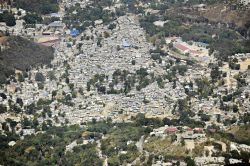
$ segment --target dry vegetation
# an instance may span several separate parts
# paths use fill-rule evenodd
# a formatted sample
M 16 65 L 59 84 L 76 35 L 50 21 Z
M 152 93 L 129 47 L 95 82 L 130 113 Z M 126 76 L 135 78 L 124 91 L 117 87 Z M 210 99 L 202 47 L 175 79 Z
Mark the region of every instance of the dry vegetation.
M 53 58 L 53 48 L 49 47 L 41 46 L 21 37 L 16 36 L 12 36 L 6 39 L 5 37 L 5 44 L 0 47 L 4 47 L 6 48 L 1 51 L 0 52 L 0 76 L 1 74 L 0 82 L 3 83 L 7 77 L 8 77 L 12 74 L 13 74 L 14 69 L 18 69 L 23 71 L 33 66 L 41 64 L 49 64 L 50 62 Z
M 152 138 L 150 138 L 147 143 L 145 143 L 144 149 L 152 153 L 157 154 L 161 154 L 165 156 L 183 157 L 185 157 L 187 156 L 185 148 L 185 146 L 177 145 L 171 143 L 171 139 L 169 138 L 161 139 L 154 137 Z
M 230 23 L 234 23 L 239 27 L 244 26 L 249 19 L 250 11 L 250 10 L 243 10 L 239 9 L 233 10 L 230 9 L 230 5 L 226 6 L 223 4 L 213 4 L 215 5 L 208 6 L 207 11 L 201 13 L 202 16 L 213 22 L 219 22 Z
M 233 134 L 234 138 L 239 142 L 242 142 L 246 144 L 250 144 L 250 125 L 247 125 L 243 126 L 234 126 L 227 132 Z

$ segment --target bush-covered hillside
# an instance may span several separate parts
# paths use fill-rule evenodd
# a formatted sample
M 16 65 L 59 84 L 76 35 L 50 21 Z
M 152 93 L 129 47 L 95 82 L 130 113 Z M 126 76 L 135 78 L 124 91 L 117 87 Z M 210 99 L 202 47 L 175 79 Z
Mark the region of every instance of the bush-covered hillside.
M 59 8 L 58 5 L 57 0 L 15 0 L 15 1 L 14 5 L 18 8 L 22 8 L 23 9 L 32 12 L 36 12 L 40 14 L 47 14 L 57 12 Z
M 49 64 L 50 62 L 53 58 L 53 48 L 49 47 L 41 46 L 21 37 L 15 36 L 10 36 L 12 37 L 7 37 L 6 41 L 2 44 L 2 48 L 3 46 L 7 47 L 1 51 L 0 52 L 0 83 L 4 83 L 5 82 L 7 77 L 14 73 L 14 69 L 25 70 L 31 66 L 33 66 L 39 64 Z

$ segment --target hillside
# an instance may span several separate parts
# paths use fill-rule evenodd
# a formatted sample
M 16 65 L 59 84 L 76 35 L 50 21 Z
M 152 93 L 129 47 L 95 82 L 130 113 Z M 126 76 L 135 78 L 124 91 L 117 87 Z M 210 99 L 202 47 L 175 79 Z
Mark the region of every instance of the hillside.
M 16 36 L 12 36 L 10 37 L 4 37 L 4 40 L 0 40 L 1 41 L 2 41 L 1 45 L 2 48 L 5 47 L 0 53 L 0 83 L 1 83 L 5 82 L 6 78 L 12 74 L 13 74 L 14 70 L 14 69 L 25 70 L 31 66 L 33 66 L 39 64 L 49 64 L 50 62 L 53 58 L 53 49 L 49 47 L 42 46 L 34 43 L 26 39 Z
M 244 27 L 247 22 L 249 22 L 249 18 L 250 10 L 245 9 L 241 9 L 241 8 L 233 4 L 228 4 L 226 7 L 225 4 L 215 4 L 217 5 L 212 5 L 208 6 L 206 11 L 199 13 L 210 21 L 215 22 L 232 23 L 237 27 Z
M 25 0 L 17 0 L 15 1 L 14 2 L 14 6 L 18 8 L 22 8 L 23 9 L 31 12 L 35 12 L 41 14 L 47 14 L 57 12 L 59 8 L 58 5 L 57 0 Z

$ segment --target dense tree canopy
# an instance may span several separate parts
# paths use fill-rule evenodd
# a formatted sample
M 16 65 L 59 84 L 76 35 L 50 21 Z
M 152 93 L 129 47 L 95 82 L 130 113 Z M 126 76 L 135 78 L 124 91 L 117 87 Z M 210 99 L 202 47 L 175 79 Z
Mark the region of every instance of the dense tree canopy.
M 47 14 L 57 12 L 59 9 L 57 0 L 25 0 L 17 0 L 15 1 L 15 5 L 17 8 L 21 8 L 23 9 L 31 12 L 35 12 L 41 14 Z
M 0 15 L 0 22 L 5 22 L 7 26 L 15 26 L 16 24 L 16 20 L 13 14 L 10 13 L 6 11 L 5 11 L 1 14 Z

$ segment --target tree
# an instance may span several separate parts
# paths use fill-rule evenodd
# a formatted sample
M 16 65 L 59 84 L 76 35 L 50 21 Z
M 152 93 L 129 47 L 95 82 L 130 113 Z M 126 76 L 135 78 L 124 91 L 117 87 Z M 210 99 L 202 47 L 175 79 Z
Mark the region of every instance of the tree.
M 185 142 L 183 138 L 181 140 L 181 145 L 184 146 L 185 146 Z
M 209 155 L 209 150 L 207 150 L 205 152 L 207 158 Z
M 52 98 L 53 98 L 57 95 L 57 91 L 55 90 L 53 90 L 52 93 Z
M 164 88 L 164 86 L 163 79 L 160 77 L 159 76 L 156 80 L 158 85 L 160 88 Z
M 132 65 L 135 65 L 136 61 L 134 60 L 132 60 Z
M 54 71 L 49 71 L 47 75 L 50 80 L 56 80 L 56 77 Z
M 65 99 L 67 102 L 71 100 L 72 100 L 72 98 L 70 94 L 67 94 L 65 97 Z
M 104 31 L 104 38 L 106 38 L 110 37 L 110 34 L 106 31 Z
M 237 150 L 233 150 L 229 153 L 231 153 L 232 158 L 239 159 L 240 159 L 240 155 L 238 151 Z
M 233 112 L 235 113 L 239 111 L 238 105 L 234 104 L 233 107 Z
M 42 90 L 43 88 L 44 90 L 44 85 L 45 84 L 41 83 L 36 84 L 38 85 L 38 89 Z
M 194 160 L 190 157 L 188 156 L 185 160 L 187 164 L 187 166 L 195 166 L 195 164 Z
M 10 126 L 12 130 L 13 133 L 15 130 L 15 126 L 16 128 L 17 122 L 16 121 L 12 121 L 10 122 Z
M 170 49 L 174 48 L 173 47 L 173 42 L 170 42 L 168 46 L 169 46 Z
M 11 111 L 17 113 L 17 114 L 21 112 L 22 112 L 21 108 L 16 105 L 11 105 L 10 108 Z
M 15 26 L 16 24 L 16 20 L 14 16 L 14 15 L 7 13 L 9 14 L 6 14 L 4 19 L 7 26 Z
M 20 105 L 20 107 L 23 107 L 23 100 L 21 98 L 17 98 L 16 101 L 16 103 Z
M 146 119 L 145 114 L 139 113 L 138 113 L 135 118 L 135 122 L 138 126 L 142 126 L 145 125 L 147 120 Z
M 66 76 L 65 83 L 69 84 L 69 78 L 67 77 Z
M 37 127 L 39 125 L 39 121 L 36 119 L 38 118 L 34 118 L 32 123 L 33 125 L 33 127 Z
M 1 96 L 3 100 L 7 99 L 7 98 L 6 94 L 2 93 L 0 93 L 0 98 Z
M 45 131 L 49 128 L 48 127 L 45 121 L 44 123 L 43 121 L 42 126 L 42 130 Z
M 3 122 L 2 125 L 2 129 L 7 132 L 9 131 L 9 127 L 6 122 Z
M 0 104 L 0 114 L 7 112 L 7 107 L 2 104 Z
M 201 116 L 200 116 L 202 121 L 209 121 L 210 120 L 210 116 L 205 114 L 201 114 Z
M 110 117 L 107 118 L 107 123 L 111 124 L 112 122 L 112 118 Z
M 38 72 L 37 72 L 35 76 L 35 80 L 39 82 L 44 82 L 45 80 L 45 78 L 42 73 Z
M 176 141 L 177 139 L 177 135 L 176 134 L 172 134 L 171 137 L 171 141 L 172 143 Z
M 241 160 L 245 163 L 249 163 L 250 153 L 250 152 L 242 151 L 241 151 L 240 155 L 241 153 L 241 158 L 244 160 Z
M 97 121 L 95 118 L 92 118 L 92 122 L 94 125 Z
M 26 113 L 30 115 L 35 113 L 36 109 L 35 104 L 33 103 L 29 105 L 28 105 L 25 112 Z
M 98 91 L 104 94 L 106 93 L 106 87 L 104 86 L 100 86 L 99 88 L 98 86 Z
M 217 65 L 216 67 L 212 68 L 211 73 L 210 75 L 213 81 L 218 81 L 216 80 L 220 79 L 221 75 L 221 71 L 220 73 L 219 68 Z
M 23 128 L 28 127 L 30 127 L 32 123 L 31 123 L 27 117 L 24 117 L 23 122 L 22 120 L 22 124 Z
M 109 25 L 108 28 L 108 29 L 113 30 L 115 27 L 116 29 L 116 24 L 113 23 Z
M 17 75 L 19 83 L 20 82 L 24 82 L 24 78 L 22 74 L 18 73 Z
M 52 112 L 53 111 L 49 110 L 47 112 L 48 117 L 52 118 L 50 117 L 52 117 Z
M 81 95 L 85 94 L 83 92 L 83 88 L 81 86 L 78 91 Z
M 88 80 L 87 85 L 87 91 L 90 91 L 91 85 L 91 84 Z

